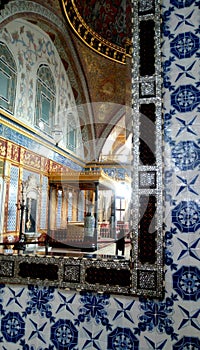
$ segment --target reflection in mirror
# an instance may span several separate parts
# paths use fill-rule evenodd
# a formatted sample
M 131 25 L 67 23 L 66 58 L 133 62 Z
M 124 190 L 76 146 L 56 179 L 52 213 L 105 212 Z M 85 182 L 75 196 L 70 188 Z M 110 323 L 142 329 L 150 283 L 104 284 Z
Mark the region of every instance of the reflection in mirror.
M 16 15 L 17 20 L 7 18 L 0 31 L 0 109 L 1 116 L 0 141 L 0 203 L 2 214 L 0 223 L 1 245 L 0 264 L 0 277 L 2 282 L 50 285 L 71 289 L 161 297 L 163 289 L 162 185 L 161 87 L 160 52 L 160 0 L 151 1 L 135 0 L 124 2 L 125 46 L 121 47 L 116 43 L 111 43 L 95 33 L 95 27 L 90 28 L 86 23 L 84 2 L 80 2 L 77 9 L 75 0 L 61 1 L 63 20 L 50 16 L 49 24 L 39 3 L 33 10 L 40 20 L 35 25 L 27 4 L 23 5 L 28 20 L 21 16 L 13 2 L 9 3 L 12 15 Z M 39 44 L 40 53 L 29 53 L 30 38 L 22 33 L 29 33 L 34 42 L 33 49 Z M 9 41 L 14 32 L 15 40 Z
M 130 260 L 131 242 L 130 209 L 131 199 L 131 169 L 132 147 L 132 129 L 128 130 L 127 116 L 123 116 L 116 125 L 112 126 L 111 131 L 104 143 L 98 160 L 87 162 L 84 168 L 81 172 L 72 172 L 61 173 L 55 172 L 50 175 L 49 219 L 48 236 L 48 252 L 57 252 L 73 253 L 77 256 L 83 256 L 85 251 L 98 255 L 120 256 Z M 129 120 L 131 115 L 129 110 Z M 95 140 L 96 144 L 99 140 Z

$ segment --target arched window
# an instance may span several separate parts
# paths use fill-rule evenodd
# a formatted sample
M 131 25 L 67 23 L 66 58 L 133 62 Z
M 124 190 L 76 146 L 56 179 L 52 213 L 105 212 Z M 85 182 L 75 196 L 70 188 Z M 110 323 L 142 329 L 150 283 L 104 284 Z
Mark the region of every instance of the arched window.
M 16 63 L 15 62 L 11 52 L 10 51 L 4 43 L 0 42 L 0 107 L 1 107 L 6 110 L 13 114 L 14 112 L 15 99 L 16 93 L 17 71 Z
M 48 134 L 51 134 L 54 121 L 55 112 L 56 98 L 56 90 L 54 78 L 50 69 L 47 65 L 41 65 L 38 70 L 37 73 L 36 99 L 35 118 L 35 123 L 40 129 Z
M 77 128 L 74 116 L 70 113 L 68 116 L 67 121 L 67 126 L 66 141 L 66 145 L 67 149 L 68 149 L 75 152 L 76 151 L 77 143 Z

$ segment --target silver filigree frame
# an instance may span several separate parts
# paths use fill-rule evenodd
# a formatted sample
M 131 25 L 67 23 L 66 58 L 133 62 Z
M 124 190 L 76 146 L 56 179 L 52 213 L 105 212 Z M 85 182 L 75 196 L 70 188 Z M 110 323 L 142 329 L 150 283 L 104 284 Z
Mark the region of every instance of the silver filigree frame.
M 150 297 L 161 297 L 163 292 L 163 228 L 163 195 L 162 197 L 163 188 L 162 167 L 163 169 L 162 150 L 162 106 L 161 91 L 162 87 L 161 70 L 161 17 L 160 0 L 150 1 L 148 3 L 150 7 L 154 7 L 154 14 L 144 14 L 147 8 L 145 0 L 135 1 L 133 0 L 133 45 L 134 50 L 133 55 L 132 78 L 132 99 L 133 121 L 133 162 L 132 181 L 132 205 L 133 209 L 132 216 L 133 238 L 133 246 L 132 263 L 133 265 L 131 287 L 131 294 L 140 295 L 147 295 Z M 156 214 L 155 215 L 157 233 L 156 242 L 156 260 L 154 264 L 141 264 L 138 254 L 138 238 L 139 234 L 138 230 L 139 218 L 139 196 L 143 194 L 148 195 L 155 195 L 157 202 Z M 139 144 L 140 134 L 140 104 L 147 104 L 151 103 L 155 104 L 156 121 L 155 125 L 156 143 L 155 147 L 156 151 L 156 166 L 145 166 L 140 164 Z M 139 52 L 140 48 L 139 37 L 139 22 L 153 20 L 155 27 L 154 47 L 155 69 L 155 75 L 142 77 L 141 78 L 139 70 Z M 153 190 L 151 187 L 142 189 L 139 185 L 139 174 L 141 171 L 155 173 L 157 185 Z M 144 98 L 140 92 L 140 86 L 142 86 L 144 93 Z M 154 86 L 154 97 L 153 94 L 153 84 Z M 134 10 L 139 7 L 139 11 Z

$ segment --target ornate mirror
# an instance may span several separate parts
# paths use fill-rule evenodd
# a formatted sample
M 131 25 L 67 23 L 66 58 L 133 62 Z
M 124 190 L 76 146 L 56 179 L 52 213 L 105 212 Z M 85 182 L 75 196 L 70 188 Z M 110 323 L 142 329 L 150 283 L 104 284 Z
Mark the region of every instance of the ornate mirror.
M 39 178 L 26 176 L 22 179 L 23 190 L 20 210 L 25 209 L 21 222 L 25 233 L 26 245 L 37 243 L 37 234 L 35 224 L 39 207 L 38 199 L 41 191 L 48 188 L 49 197 L 43 199 L 48 207 L 48 227 L 44 241 L 45 249 L 37 250 L 37 254 L 32 250 L 14 254 L 1 254 L 0 280 L 4 283 L 27 283 L 45 285 L 53 285 L 61 288 L 154 297 L 162 297 L 163 285 L 162 178 L 162 138 L 161 65 L 160 0 L 131 0 L 131 15 L 127 23 L 132 29 L 131 41 L 127 41 L 125 49 L 120 49 L 116 46 L 111 46 L 80 20 L 79 11 L 82 3 L 77 0 L 77 6 L 71 1 L 62 1 L 61 4 L 64 15 L 78 37 L 95 52 L 121 64 L 126 64 L 126 56 L 131 62 L 131 103 L 127 106 L 122 106 L 120 112 L 122 116 L 120 127 L 113 122 L 110 126 L 109 138 L 96 139 L 96 148 L 101 150 L 97 159 L 89 159 L 80 170 L 68 172 L 51 171 L 48 175 L 48 181 L 39 184 Z M 53 78 L 45 65 L 41 64 L 37 71 L 38 83 L 37 88 L 42 97 L 43 121 L 36 114 L 36 126 L 48 133 L 49 123 L 47 110 L 54 109 L 55 89 Z M 58 158 L 63 156 L 61 148 L 63 136 L 73 151 L 75 140 L 76 119 L 72 122 L 73 113 L 67 116 L 71 126 L 67 135 L 63 135 L 59 123 L 54 125 L 53 137 L 56 142 L 53 149 L 57 151 Z M 57 241 L 64 242 L 71 249 L 66 253 L 50 249 Z M 74 209 L 73 202 L 75 198 L 78 205 L 78 223 L 74 224 Z M 115 153 L 116 161 L 111 164 L 108 155 L 111 149 L 121 151 Z M 43 77 L 48 75 L 52 88 L 48 90 L 42 82 Z M 112 251 L 104 248 L 108 239 L 112 241 Z M 103 104 L 97 106 L 98 113 L 104 113 Z M 6 113 L 2 111 L 0 115 L 6 126 Z M 121 150 L 119 144 L 124 137 L 127 142 Z M 60 214 L 64 206 L 67 214 L 64 219 Z M 111 140 L 115 133 L 115 143 Z M 122 153 L 124 160 L 119 160 Z M 17 168 L 13 168 L 17 175 Z M 98 236 L 104 239 L 99 241 Z M 84 126 L 80 129 L 84 132 Z

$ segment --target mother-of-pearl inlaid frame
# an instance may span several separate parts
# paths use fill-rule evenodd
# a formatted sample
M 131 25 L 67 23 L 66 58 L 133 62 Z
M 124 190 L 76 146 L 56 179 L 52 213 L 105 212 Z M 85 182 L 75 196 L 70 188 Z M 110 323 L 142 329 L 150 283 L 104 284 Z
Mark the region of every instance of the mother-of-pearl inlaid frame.
M 131 219 L 132 233 L 132 247 L 130 259 L 118 259 L 114 257 L 66 257 L 30 255 L 0 255 L 0 278 L 3 283 L 25 283 L 41 285 L 53 285 L 57 287 L 79 290 L 87 290 L 93 292 L 125 294 L 152 297 L 163 297 L 163 248 L 162 213 L 163 209 L 162 196 L 162 113 L 161 90 L 162 86 L 161 71 L 161 28 L 160 0 L 132 0 L 133 53 L 132 60 L 132 114 L 133 136 L 132 191 Z M 29 10 L 32 4 L 30 0 Z

